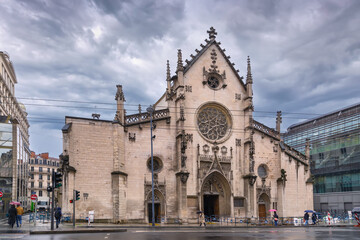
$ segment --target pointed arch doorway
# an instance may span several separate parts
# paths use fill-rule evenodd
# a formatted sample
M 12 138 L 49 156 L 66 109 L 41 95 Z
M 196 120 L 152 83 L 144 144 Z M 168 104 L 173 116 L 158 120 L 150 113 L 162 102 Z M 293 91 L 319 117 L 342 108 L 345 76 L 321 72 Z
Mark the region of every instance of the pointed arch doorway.
M 224 176 L 220 172 L 215 171 L 207 176 L 204 181 L 201 189 L 201 193 L 202 209 L 207 217 L 213 215 L 220 216 L 231 216 L 231 193 L 230 186 L 228 182 Z
M 267 215 L 267 212 L 270 208 L 270 199 L 267 194 L 263 193 L 264 194 L 261 194 L 258 200 L 258 209 L 259 219 L 266 219 Z
M 165 199 L 162 193 L 157 189 L 155 189 L 154 192 L 154 215 L 156 224 L 161 222 L 161 218 L 165 217 L 165 212 L 166 212 L 165 208 L 166 204 L 165 203 Z M 150 224 L 152 221 L 152 192 L 150 191 L 147 197 L 146 206 L 147 219 Z

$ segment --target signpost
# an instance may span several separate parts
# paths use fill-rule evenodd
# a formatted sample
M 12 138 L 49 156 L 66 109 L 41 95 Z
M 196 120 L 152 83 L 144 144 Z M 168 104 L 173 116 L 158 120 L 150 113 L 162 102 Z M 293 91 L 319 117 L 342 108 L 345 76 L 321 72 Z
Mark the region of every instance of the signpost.
M 34 203 L 37 199 L 37 195 L 33 194 L 31 195 L 31 199 Z
M 2 201 L 3 193 L 0 191 L 0 204 Z
M 36 203 L 35 204 L 34 213 L 35 211 L 34 218 L 34 226 L 36 226 L 36 222 L 37 208 L 37 196 L 36 194 L 32 194 L 31 197 L 32 202 Z

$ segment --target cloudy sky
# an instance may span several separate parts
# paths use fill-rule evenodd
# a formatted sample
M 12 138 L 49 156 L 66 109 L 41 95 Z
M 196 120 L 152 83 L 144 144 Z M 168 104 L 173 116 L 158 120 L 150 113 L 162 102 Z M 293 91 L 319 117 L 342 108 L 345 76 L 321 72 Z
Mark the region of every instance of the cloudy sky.
M 116 106 L 114 99 L 117 84 L 123 84 L 128 114 L 137 112 L 137 104 L 143 104 L 144 108 L 158 99 L 165 90 L 166 60 L 170 60 L 171 68 L 174 75 L 178 48 L 182 49 L 184 59 L 189 58 L 209 34 L 205 32 L 212 26 L 218 31 L 217 37 L 242 76 L 246 76 L 246 57 L 251 57 L 254 86 L 255 119 L 275 128 L 276 110 L 283 110 L 283 130 L 293 123 L 360 102 L 360 1 L 340 0 L 300 0 L 296 1 L 280 0 L 231 0 L 216 1 L 208 0 L 158 0 L 129 1 L 111 0 L 0 0 L 0 51 L 8 52 L 14 65 L 17 77 L 16 98 L 26 106 L 30 125 L 30 148 L 37 153 L 48 152 L 55 158 L 62 152 L 62 136 L 61 129 L 64 124 L 64 116 L 91 117 L 91 113 L 100 113 L 102 119 L 113 120 Z

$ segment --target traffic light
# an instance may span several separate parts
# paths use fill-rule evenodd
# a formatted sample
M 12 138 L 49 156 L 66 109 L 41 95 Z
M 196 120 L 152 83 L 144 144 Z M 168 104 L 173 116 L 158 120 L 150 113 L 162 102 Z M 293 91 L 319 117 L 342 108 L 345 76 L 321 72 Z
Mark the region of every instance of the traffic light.
M 75 193 L 76 197 L 76 200 L 80 200 L 80 191 L 75 190 L 76 195 Z
M 55 188 L 58 188 L 62 186 L 62 173 L 58 172 L 55 172 Z
M 71 198 L 70 203 L 73 203 L 73 200 Z
M 50 186 L 48 186 L 47 189 L 48 192 L 52 192 L 53 188 Z

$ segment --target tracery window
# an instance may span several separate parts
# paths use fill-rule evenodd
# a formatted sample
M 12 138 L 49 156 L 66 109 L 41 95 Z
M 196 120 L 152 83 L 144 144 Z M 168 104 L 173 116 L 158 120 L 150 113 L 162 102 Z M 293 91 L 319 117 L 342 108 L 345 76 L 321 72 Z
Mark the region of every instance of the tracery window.
M 227 111 L 221 107 L 213 104 L 210 104 L 200 109 L 197 116 L 197 122 L 198 128 L 203 137 L 211 141 L 216 141 L 222 139 L 226 136 L 229 131 L 231 127 L 230 117 Z

